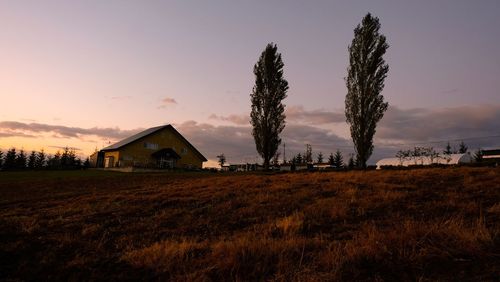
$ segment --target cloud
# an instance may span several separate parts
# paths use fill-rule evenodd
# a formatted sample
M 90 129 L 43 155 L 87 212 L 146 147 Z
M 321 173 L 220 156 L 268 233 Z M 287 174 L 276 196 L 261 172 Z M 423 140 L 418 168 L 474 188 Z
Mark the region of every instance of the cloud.
M 321 109 L 310 110 L 306 110 L 303 106 L 288 106 L 285 111 L 286 121 L 290 123 L 296 123 L 312 125 L 321 125 L 337 123 L 345 123 L 345 116 L 343 112 L 337 111 L 329 111 Z M 227 116 L 213 114 L 208 117 L 210 119 L 229 122 L 238 125 L 250 125 L 250 114 L 231 114 Z
M 394 156 L 396 150 L 410 148 L 419 142 L 419 146 L 433 146 L 440 149 L 449 139 L 453 145 L 459 144 L 456 140 L 464 139 L 470 149 L 500 147 L 500 138 L 476 138 L 485 136 L 500 135 L 500 105 L 486 105 L 455 107 L 436 109 L 426 109 L 420 108 L 404 109 L 391 105 L 378 126 L 375 138 L 375 149 L 369 163 L 375 163 L 379 158 Z M 210 119 L 229 121 L 229 125 L 216 125 L 191 121 L 175 125 L 178 130 L 182 134 L 209 159 L 216 160 L 217 154 L 224 153 L 230 162 L 255 162 L 257 155 L 251 127 L 249 123 L 247 114 L 235 115 L 224 116 L 211 115 Z M 305 152 L 305 144 L 311 144 L 315 155 L 321 151 L 325 156 L 339 148 L 344 154 L 345 159 L 353 150 L 352 141 L 338 135 L 335 129 L 322 126 L 324 122 L 340 121 L 340 117 L 324 115 L 323 111 L 308 111 L 295 106 L 292 110 L 291 117 L 287 117 L 287 124 L 282 134 L 282 141 L 286 144 L 287 160 L 293 155 Z M 95 137 L 117 141 L 135 134 L 144 129 L 124 130 L 117 127 L 111 128 L 94 127 L 90 128 L 71 127 L 38 123 L 28 123 L 9 121 L 2 121 L 0 125 L 0 137 L 22 137 L 33 138 L 48 134 L 56 135 L 61 138 L 78 138 L 82 140 L 89 140 Z M 279 150 L 283 150 L 282 145 Z
M 208 118 L 214 120 L 225 121 L 238 125 L 250 125 L 250 119 L 249 114 L 243 114 L 239 115 L 233 114 L 226 116 L 220 116 L 215 114 L 211 114 Z
M 328 111 L 319 109 L 313 110 L 305 110 L 303 106 L 290 106 L 286 108 L 286 112 L 287 120 L 289 121 L 314 125 L 318 125 L 336 123 L 342 123 L 346 121 L 344 113 L 339 111 Z
M 407 109 L 403 109 L 393 106 L 388 109 L 377 130 L 376 137 L 380 139 L 391 140 L 396 140 L 404 142 L 425 142 L 453 140 L 475 138 L 500 134 L 500 105 L 479 105 L 477 106 L 469 106 L 453 107 L 437 109 L 425 109 L 421 108 Z M 494 145 L 494 139 L 487 142 L 481 141 L 480 144 L 491 143 L 487 145 Z M 499 143 L 500 139 L 495 141 Z
M 18 132 L 9 130 L 3 130 L 1 131 L 0 132 L 0 138 L 11 137 L 15 137 L 32 138 L 36 138 L 37 136 L 31 134 L 27 134 L 22 132 Z
M 162 105 L 158 106 L 158 109 L 165 109 L 167 106 L 172 105 L 176 105 L 177 103 L 177 102 L 174 98 L 166 97 L 165 98 L 161 100 Z
M 112 100 L 127 100 L 132 98 L 133 97 L 128 95 L 126 96 L 113 96 L 109 98 Z
M 478 148 L 491 148 L 500 147 L 500 138 L 496 137 L 482 138 L 488 136 L 500 136 L 500 105 L 493 104 L 432 109 L 416 108 L 404 109 L 391 105 L 385 115 L 377 127 L 374 143 L 375 147 L 373 154 L 369 162 L 373 163 L 384 157 L 392 156 L 400 149 L 406 149 L 415 146 L 432 146 L 439 150 L 449 141 L 453 146 L 457 146 L 462 139 L 472 151 Z M 340 112 L 331 112 L 320 110 L 306 110 L 300 105 L 287 109 L 287 124 L 281 138 L 287 147 L 287 157 L 305 150 L 305 144 L 312 144 L 314 153 L 321 151 L 326 154 L 339 148 L 345 155 L 353 151 L 352 140 L 339 137 L 334 131 L 322 127 L 322 125 L 344 122 L 344 114 Z M 224 152 L 229 159 L 232 153 L 243 152 L 247 155 L 256 155 L 250 126 L 246 127 L 238 127 L 240 132 L 245 128 L 247 128 L 247 138 L 244 142 L 238 139 L 233 139 L 231 132 L 236 127 L 226 126 L 222 136 L 226 136 L 222 139 L 224 146 L 218 147 L 219 153 Z M 212 115 L 212 119 L 228 121 L 236 125 L 249 124 L 241 121 L 246 115 L 240 115 L 220 116 Z M 232 147 L 226 143 L 243 142 Z M 240 146 L 244 143 L 248 143 L 252 146 Z M 218 132 L 220 128 L 214 127 L 213 131 Z M 206 149 L 211 150 L 208 143 Z
M 57 125 L 53 125 L 38 123 L 26 123 L 11 121 L 2 121 L 0 124 L 0 132 L 2 132 L 1 137 L 12 137 L 16 136 L 21 137 L 37 137 L 47 133 L 52 134 L 57 137 L 64 138 L 80 138 L 84 136 L 93 135 L 114 140 L 122 139 L 140 131 L 143 129 L 126 130 L 122 130 L 117 127 L 113 128 L 101 128 L 97 127 L 89 128 L 72 127 Z

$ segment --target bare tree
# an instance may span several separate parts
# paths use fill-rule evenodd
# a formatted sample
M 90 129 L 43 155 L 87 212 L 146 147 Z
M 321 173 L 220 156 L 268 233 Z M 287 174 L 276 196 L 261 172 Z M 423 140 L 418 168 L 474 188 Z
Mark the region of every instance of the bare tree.
M 218 162 L 221 168 L 223 167 L 226 162 L 226 158 L 224 154 L 223 153 L 215 157 L 219 158 L 218 159 Z

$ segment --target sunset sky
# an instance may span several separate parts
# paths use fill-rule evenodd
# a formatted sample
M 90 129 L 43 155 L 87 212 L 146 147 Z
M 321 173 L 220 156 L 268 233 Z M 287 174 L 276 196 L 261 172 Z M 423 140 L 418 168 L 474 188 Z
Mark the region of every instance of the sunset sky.
M 347 48 L 353 37 L 353 29 L 368 11 L 379 18 L 390 47 L 385 57 L 390 69 L 383 94 L 390 106 L 375 135 L 375 150 L 370 163 L 382 157 L 393 156 L 395 151 L 418 145 L 442 148 L 448 139 L 454 145 L 463 140 L 473 149 L 500 147 L 500 8 L 500 1 L 233 1 L 34 1 L 0 0 L 0 149 L 17 148 L 53 151 L 65 146 L 76 147 L 83 156 L 145 128 L 171 123 L 212 162 L 219 153 L 224 153 L 230 162 L 254 162 L 257 156 L 248 119 L 250 108 L 250 94 L 254 81 L 253 66 L 268 42 L 275 42 L 282 54 L 290 89 L 284 102 L 287 106 L 287 123 L 282 139 L 287 145 L 287 157 L 305 150 L 305 143 L 311 144 L 315 153 L 322 151 L 325 155 L 340 149 L 347 155 L 353 151 L 343 111 L 346 89 L 344 81 L 348 60 Z

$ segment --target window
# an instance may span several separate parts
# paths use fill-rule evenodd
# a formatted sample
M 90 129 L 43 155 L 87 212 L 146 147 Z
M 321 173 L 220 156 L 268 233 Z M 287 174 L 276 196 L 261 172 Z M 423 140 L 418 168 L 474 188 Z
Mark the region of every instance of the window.
M 181 150 L 181 154 L 183 155 L 187 154 L 188 150 L 186 148 L 182 148 Z
M 152 150 L 157 150 L 159 146 L 158 145 L 158 144 L 146 142 L 144 144 L 144 148 Z

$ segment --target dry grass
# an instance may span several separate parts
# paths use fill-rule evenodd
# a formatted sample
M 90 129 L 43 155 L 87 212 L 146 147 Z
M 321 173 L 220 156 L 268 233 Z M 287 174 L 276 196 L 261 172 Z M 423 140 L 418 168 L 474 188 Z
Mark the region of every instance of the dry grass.
M 273 175 L 239 174 L 212 175 L 198 174 L 119 174 L 71 178 L 51 177 L 17 180 L 10 175 L 0 182 L 0 280 L 137 280 L 220 281 L 269 280 L 281 281 L 392 280 L 426 281 L 431 280 L 496 280 L 500 275 L 500 170 L 491 168 L 453 168 L 449 169 L 422 169 L 411 171 L 384 171 L 277 174 Z

